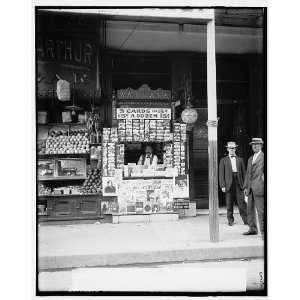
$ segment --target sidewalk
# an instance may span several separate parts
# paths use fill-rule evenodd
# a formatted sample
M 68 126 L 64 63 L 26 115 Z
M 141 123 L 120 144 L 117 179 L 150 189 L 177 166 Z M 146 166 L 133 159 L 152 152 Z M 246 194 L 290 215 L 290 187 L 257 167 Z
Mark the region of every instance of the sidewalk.
M 91 224 L 43 226 L 38 228 L 39 257 L 38 265 L 40 271 L 47 270 L 99 266 L 111 266 L 142 263 L 152 263 L 211 260 L 264 257 L 263 242 L 260 235 L 252 236 L 245 236 L 241 234 L 249 228 L 243 224 L 239 215 L 235 213 L 235 225 L 229 228 L 225 215 L 220 215 L 220 242 L 216 243 L 209 242 L 209 222 L 208 215 L 201 214 L 196 217 L 185 218 L 178 221 L 155 223 Z

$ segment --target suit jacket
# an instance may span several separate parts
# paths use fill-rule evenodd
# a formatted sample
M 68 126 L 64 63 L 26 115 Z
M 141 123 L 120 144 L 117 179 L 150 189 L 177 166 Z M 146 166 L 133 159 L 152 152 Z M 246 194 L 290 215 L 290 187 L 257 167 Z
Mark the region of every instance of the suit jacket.
M 252 164 L 253 156 L 250 157 L 248 161 L 247 168 L 244 185 L 243 188 L 246 189 L 247 195 L 249 194 L 250 190 L 251 189 L 254 195 L 261 196 L 265 195 L 264 194 L 264 154 L 262 151 L 258 156 L 254 164 Z
M 232 183 L 232 167 L 231 162 L 229 156 L 226 156 L 221 159 L 219 167 L 219 183 L 221 190 L 224 186 L 225 188 L 225 192 L 227 192 L 230 190 Z M 245 167 L 244 162 L 242 158 L 238 156 L 236 156 L 236 163 L 238 180 L 241 190 L 243 187 L 245 172 Z

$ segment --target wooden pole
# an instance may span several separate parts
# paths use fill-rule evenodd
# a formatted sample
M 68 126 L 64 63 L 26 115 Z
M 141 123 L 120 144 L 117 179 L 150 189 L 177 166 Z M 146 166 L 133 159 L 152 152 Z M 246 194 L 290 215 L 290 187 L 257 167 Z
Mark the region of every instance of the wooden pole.
M 218 199 L 218 168 L 217 145 L 217 108 L 216 85 L 216 67 L 215 44 L 215 23 L 214 18 L 207 23 L 207 86 L 208 108 L 208 120 L 207 124 L 208 128 L 208 148 L 209 170 L 209 222 L 210 242 L 219 242 L 219 216 L 218 212 L 219 208 Z

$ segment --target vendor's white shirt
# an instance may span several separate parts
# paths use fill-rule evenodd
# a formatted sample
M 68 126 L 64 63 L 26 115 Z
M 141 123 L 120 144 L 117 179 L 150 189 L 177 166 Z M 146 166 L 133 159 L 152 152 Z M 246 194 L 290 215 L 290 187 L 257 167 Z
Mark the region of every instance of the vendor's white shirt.
M 257 158 L 261 152 L 261 149 L 259 152 L 255 153 L 254 153 L 253 157 L 252 164 L 254 164 Z
M 148 158 L 147 156 L 145 157 L 144 166 L 151 167 L 151 168 L 155 168 L 157 167 L 157 163 L 158 159 L 156 155 L 153 155 L 152 164 L 150 163 L 151 159 L 150 157 Z M 142 162 L 143 156 L 140 156 L 138 163 L 138 164 L 142 164 Z
M 233 157 L 229 156 L 231 163 L 232 168 L 232 172 L 237 172 L 236 161 L 236 157 L 235 156 Z

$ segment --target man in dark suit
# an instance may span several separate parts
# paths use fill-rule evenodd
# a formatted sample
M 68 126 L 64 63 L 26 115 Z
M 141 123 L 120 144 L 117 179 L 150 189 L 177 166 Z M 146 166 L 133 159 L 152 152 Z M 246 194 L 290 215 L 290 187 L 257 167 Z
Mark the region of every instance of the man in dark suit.
M 257 235 L 257 229 L 255 209 L 256 207 L 260 229 L 262 236 L 264 235 L 264 153 L 262 152 L 263 142 L 262 138 L 253 138 L 250 144 L 254 153 L 249 159 L 247 166 L 247 170 L 245 178 L 244 187 L 243 185 L 245 195 L 248 196 L 248 211 L 247 209 L 248 218 L 249 230 L 242 234 L 247 235 Z
M 243 191 L 243 187 L 245 171 L 245 166 L 242 158 L 236 155 L 236 148 L 239 146 L 234 142 L 228 142 L 226 146 L 229 155 L 221 159 L 219 167 L 219 184 L 222 191 L 225 195 L 227 209 L 227 213 L 228 225 L 231 226 L 234 224 L 233 209 L 233 196 L 235 195 L 239 210 L 241 216 L 244 224 L 248 224 L 247 221 L 247 205 L 244 199 Z

